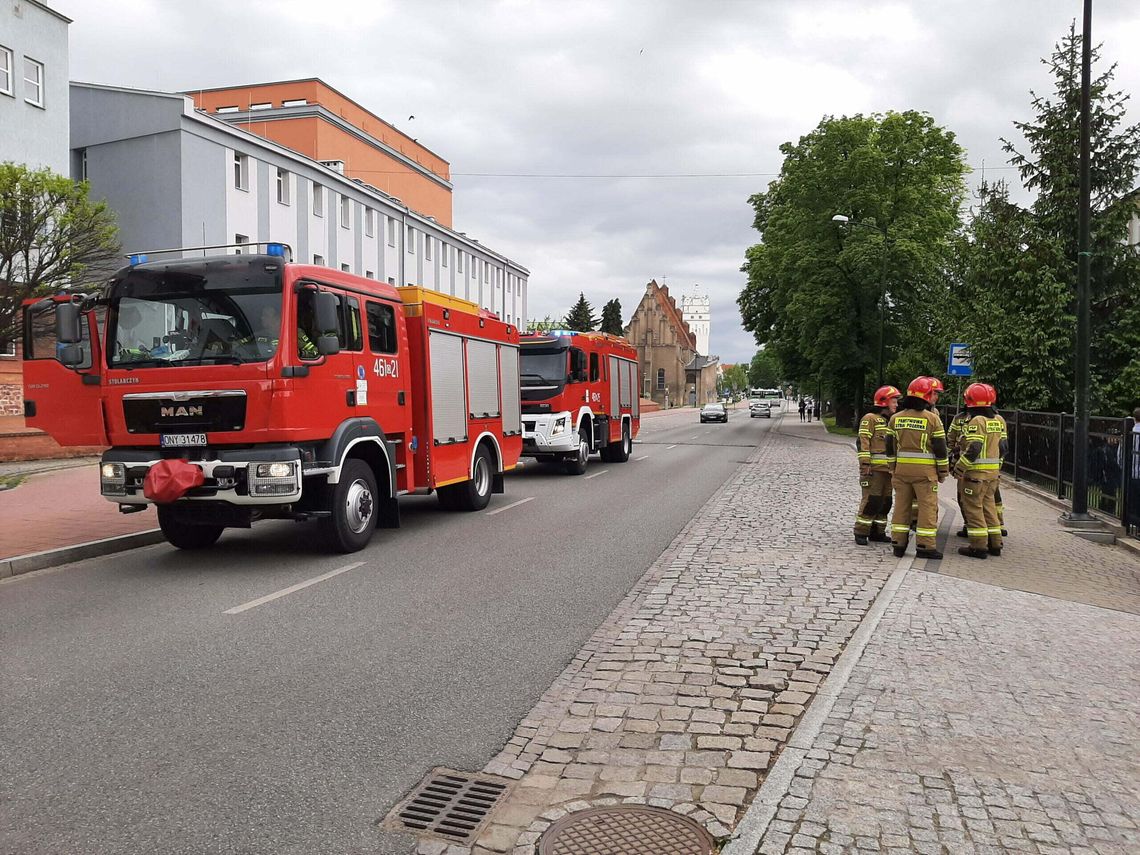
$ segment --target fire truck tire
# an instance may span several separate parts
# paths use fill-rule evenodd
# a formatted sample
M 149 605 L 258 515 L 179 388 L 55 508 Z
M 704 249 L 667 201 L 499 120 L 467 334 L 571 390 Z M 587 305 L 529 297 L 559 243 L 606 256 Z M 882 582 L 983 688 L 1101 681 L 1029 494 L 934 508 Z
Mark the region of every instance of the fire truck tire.
M 451 495 L 452 509 L 463 511 L 476 511 L 484 509 L 489 503 L 492 491 L 494 475 L 493 457 L 485 445 L 481 445 L 474 456 L 471 479 L 445 488 Z
M 159 505 L 156 510 L 160 527 L 167 541 L 177 548 L 185 550 L 194 550 L 208 548 L 217 542 L 225 527 L 218 525 L 198 525 L 185 522 L 180 516 L 176 507 Z
M 339 552 L 348 553 L 359 551 L 368 544 L 376 527 L 378 506 L 376 478 L 370 466 L 363 460 L 349 458 L 342 466 L 339 482 L 331 489 L 331 516 L 320 521 L 323 535 L 329 547 Z
M 579 449 L 577 454 L 573 457 L 564 460 L 563 465 L 566 474 L 573 475 L 581 475 L 585 473 L 587 468 L 590 451 L 590 434 L 588 430 L 584 428 L 579 432 Z
M 604 450 L 604 458 L 607 462 L 620 463 L 627 462 L 631 454 L 632 448 L 632 440 L 629 431 L 628 423 L 623 424 L 621 439 L 618 442 L 609 444 Z

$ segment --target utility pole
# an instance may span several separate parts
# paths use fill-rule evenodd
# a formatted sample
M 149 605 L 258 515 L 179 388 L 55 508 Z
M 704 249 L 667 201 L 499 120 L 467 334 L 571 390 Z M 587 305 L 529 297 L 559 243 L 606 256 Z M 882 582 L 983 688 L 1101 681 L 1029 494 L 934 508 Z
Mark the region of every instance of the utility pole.
M 1075 365 L 1075 407 L 1072 511 L 1065 516 L 1069 522 L 1090 521 L 1087 502 L 1088 482 L 1089 362 L 1090 325 L 1089 312 L 1089 296 L 1091 267 L 1090 244 L 1090 113 L 1092 0 L 1084 0 L 1082 51 L 1081 114 L 1080 125 L 1079 236 L 1077 298 L 1077 319 Z

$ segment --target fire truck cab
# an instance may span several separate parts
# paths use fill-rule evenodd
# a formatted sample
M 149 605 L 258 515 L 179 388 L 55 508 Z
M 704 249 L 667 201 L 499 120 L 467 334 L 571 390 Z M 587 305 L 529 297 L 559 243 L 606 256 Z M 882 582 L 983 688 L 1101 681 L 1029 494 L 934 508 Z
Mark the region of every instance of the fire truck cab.
M 64 445 L 107 446 L 100 467 L 102 495 L 128 513 L 157 503 L 159 524 L 170 543 L 183 549 L 212 546 L 226 527 L 247 527 L 264 518 L 316 520 L 331 548 L 346 553 L 364 548 L 376 528 L 399 526 L 398 495 L 436 492 L 447 510 L 480 510 L 503 488 L 503 473 L 515 467 L 522 448 L 517 329 L 471 303 L 418 288 L 400 288 L 328 268 L 290 263 L 285 245 L 267 243 L 265 253 L 157 261 L 138 255 L 114 275 L 101 296 L 70 295 L 27 301 L 24 308 L 25 409 L 28 425 L 43 429 Z
M 618 463 L 627 461 L 640 426 L 636 350 L 623 338 L 602 333 L 556 330 L 525 335 L 520 339 L 523 434 L 523 453 L 543 462 L 560 462 L 567 474 L 584 474 L 590 454 L 598 450 L 604 461 Z

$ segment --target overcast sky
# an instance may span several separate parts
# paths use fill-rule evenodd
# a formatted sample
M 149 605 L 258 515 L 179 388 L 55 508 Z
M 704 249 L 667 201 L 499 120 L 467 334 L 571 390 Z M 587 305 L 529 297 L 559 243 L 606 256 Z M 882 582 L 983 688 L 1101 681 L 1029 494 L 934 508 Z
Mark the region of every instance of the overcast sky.
M 626 323 L 651 277 L 667 284 L 676 297 L 698 285 L 712 298 L 711 350 L 727 362 L 748 360 L 756 346 L 740 325 L 735 299 L 745 281 L 739 269 L 747 246 L 757 241 L 747 197 L 764 188 L 782 164 L 778 146 L 809 131 L 823 116 L 918 108 L 958 135 L 971 165 L 1011 179 L 998 137 L 1014 135 L 1012 120 L 1030 118 L 1028 89 L 1049 92 L 1048 72 L 1039 62 L 1082 9 L 1079 0 L 912 0 L 905 2 L 798 0 L 635 0 L 515 2 L 400 0 L 205 0 L 47 0 L 75 21 L 70 29 L 72 80 L 174 91 L 308 77 L 321 78 L 449 160 L 453 171 L 455 227 L 529 268 L 531 317 L 562 316 L 581 290 L 597 309 L 614 295 L 621 299 Z M 1140 1 L 1095 0 L 1094 33 L 1106 59 L 1118 62 L 1117 87 L 1131 93 L 1140 89 Z

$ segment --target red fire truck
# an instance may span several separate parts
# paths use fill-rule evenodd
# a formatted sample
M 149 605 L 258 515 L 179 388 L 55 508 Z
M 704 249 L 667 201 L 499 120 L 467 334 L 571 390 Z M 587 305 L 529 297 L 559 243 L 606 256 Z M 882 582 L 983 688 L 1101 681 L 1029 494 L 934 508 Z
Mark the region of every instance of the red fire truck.
M 246 527 L 261 518 L 316 519 L 331 548 L 348 553 L 365 547 L 377 527 L 399 526 L 398 495 L 436 492 L 443 508 L 479 511 L 503 488 L 503 473 L 515 467 L 522 449 L 517 329 L 469 302 L 417 288 L 400 288 L 323 267 L 291 263 L 286 245 L 266 244 L 264 254 L 207 256 L 190 260 L 150 261 L 140 254 L 114 276 L 101 296 L 73 295 L 28 302 L 24 307 L 25 411 L 29 425 L 43 429 L 64 445 L 110 446 L 101 460 L 101 493 L 127 513 L 156 502 L 159 523 L 170 544 L 186 549 L 210 547 L 226 527 Z
M 604 461 L 618 463 L 628 460 L 640 423 L 636 351 L 626 339 L 602 333 L 555 330 L 549 332 L 526 334 L 521 339 L 521 383 L 523 434 L 523 453 L 543 462 L 560 462 L 568 474 L 578 475 L 585 472 L 590 454 L 599 450 Z

